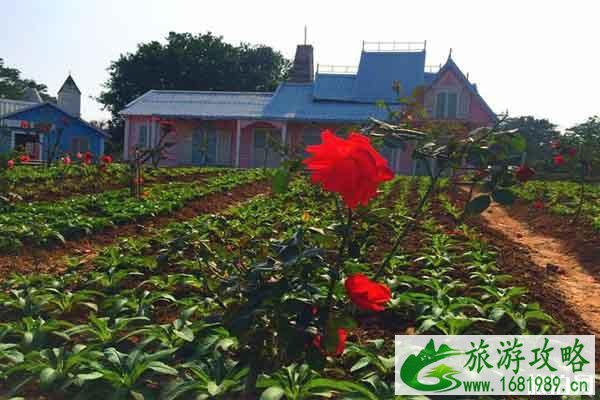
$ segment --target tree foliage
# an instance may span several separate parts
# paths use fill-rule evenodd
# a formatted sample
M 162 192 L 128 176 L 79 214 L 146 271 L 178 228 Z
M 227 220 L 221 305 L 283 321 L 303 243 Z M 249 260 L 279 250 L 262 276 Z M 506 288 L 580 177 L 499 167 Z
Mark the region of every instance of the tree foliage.
M 584 175 L 596 175 L 600 174 L 600 116 L 589 117 L 588 120 L 573 127 L 565 132 L 565 137 L 563 141 L 577 150 L 577 158 L 584 168 Z
M 552 151 L 550 143 L 559 138 L 559 132 L 556 125 L 545 119 L 538 119 L 532 116 L 523 116 L 514 118 L 508 118 L 503 122 L 502 127 L 505 130 L 517 129 L 526 142 L 526 146 L 525 150 L 527 163 L 531 165 L 537 165 L 545 163 L 551 159 Z
M 267 46 L 243 44 L 236 46 L 224 42 L 222 37 L 210 33 L 194 35 L 190 33 L 178 33 L 172 32 L 167 36 L 165 45 L 157 41 L 140 44 L 135 52 L 121 55 L 117 61 L 112 62 L 109 68 L 110 77 L 98 99 L 114 117 L 129 102 L 151 89 L 170 90 L 211 90 L 234 91 L 272 91 L 284 76 L 290 63 L 278 52 Z
M 18 100 L 22 98 L 26 88 L 31 87 L 37 89 L 44 101 L 56 101 L 56 99 L 48 94 L 46 85 L 38 83 L 34 80 L 21 77 L 21 72 L 19 69 L 5 66 L 4 61 L 1 57 L 0 60 L 0 98 Z

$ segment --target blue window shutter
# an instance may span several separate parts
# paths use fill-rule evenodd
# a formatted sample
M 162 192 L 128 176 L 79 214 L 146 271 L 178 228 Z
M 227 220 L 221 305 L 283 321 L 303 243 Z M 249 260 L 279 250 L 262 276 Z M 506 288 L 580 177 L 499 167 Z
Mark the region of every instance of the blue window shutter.
M 446 93 L 442 92 L 437 94 L 436 101 L 435 118 L 437 119 L 441 119 L 445 118 L 446 100 Z
M 450 119 L 455 119 L 457 115 L 457 94 L 455 93 L 448 93 L 447 102 L 448 100 L 447 111 L 447 118 Z

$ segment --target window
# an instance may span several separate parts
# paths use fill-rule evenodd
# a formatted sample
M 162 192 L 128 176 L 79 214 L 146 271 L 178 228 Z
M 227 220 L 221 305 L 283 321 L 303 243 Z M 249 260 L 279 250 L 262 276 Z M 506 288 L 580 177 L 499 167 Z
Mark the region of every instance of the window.
M 148 145 L 148 131 L 146 126 L 140 126 L 139 128 L 138 141 L 138 147 L 141 148 L 146 148 Z
M 313 126 L 314 127 L 309 127 L 305 128 L 303 134 L 302 139 L 302 143 L 305 147 L 311 145 L 316 145 L 321 143 L 321 130 L 319 127 Z
M 279 163 L 281 159 L 280 149 L 281 143 L 281 130 L 269 128 L 256 128 L 254 131 L 254 167 L 276 167 Z
M 72 153 L 76 153 L 80 152 L 83 153 L 89 151 L 90 151 L 89 140 L 87 137 L 73 137 L 72 140 L 71 145 L 71 149 Z
M 436 97 L 435 108 L 435 119 L 457 119 L 458 98 L 458 94 L 455 92 L 451 92 L 445 91 L 443 92 L 439 92 Z

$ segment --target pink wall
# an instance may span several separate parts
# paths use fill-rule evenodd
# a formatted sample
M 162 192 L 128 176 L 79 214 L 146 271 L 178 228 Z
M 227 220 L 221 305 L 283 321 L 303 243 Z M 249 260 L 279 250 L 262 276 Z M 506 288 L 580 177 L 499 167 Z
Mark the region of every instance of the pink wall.
M 189 157 L 189 145 L 190 135 L 200 122 L 192 120 L 174 120 L 175 132 L 167 139 L 176 143 L 168 152 L 168 159 L 161 164 L 170 166 L 191 164 Z M 240 168 L 253 168 L 253 133 L 255 128 L 278 128 L 278 126 L 265 121 L 258 121 L 245 126 L 241 130 L 239 158 L 240 156 Z M 302 141 L 302 136 L 306 128 L 316 128 L 321 131 L 327 129 L 337 132 L 345 130 L 343 125 L 300 123 L 288 123 L 287 132 L 287 143 L 289 148 L 296 151 L 296 154 L 303 154 Z M 231 135 L 231 165 L 235 166 L 237 152 L 236 141 L 237 121 L 228 120 L 212 121 L 215 128 L 222 131 L 228 131 Z M 130 152 L 134 149 L 138 142 L 139 127 L 151 121 L 151 117 L 129 117 L 129 130 L 128 134 Z M 412 170 L 412 161 L 410 157 L 412 152 L 412 147 L 403 152 L 399 150 L 394 165 L 389 166 L 400 173 L 410 174 Z
M 483 126 L 484 125 L 491 124 L 493 121 L 489 114 L 489 112 L 485 109 L 483 104 L 479 98 L 475 95 L 471 95 L 471 98 L 469 110 L 469 120 L 475 125 Z
M 467 96 L 468 105 L 465 109 L 465 113 L 462 120 L 466 122 L 471 126 L 481 126 L 493 123 L 493 117 L 488 111 L 481 99 L 478 95 L 474 94 L 456 74 L 455 70 L 449 69 L 442 75 L 435 85 L 429 88 L 425 97 L 425 105 L 431 115 L 433 115 L 434 109 L 435 94 L 437 89 L 453 88 L 463 96 Z M 462 104 L 463 99 L 459 100 Z

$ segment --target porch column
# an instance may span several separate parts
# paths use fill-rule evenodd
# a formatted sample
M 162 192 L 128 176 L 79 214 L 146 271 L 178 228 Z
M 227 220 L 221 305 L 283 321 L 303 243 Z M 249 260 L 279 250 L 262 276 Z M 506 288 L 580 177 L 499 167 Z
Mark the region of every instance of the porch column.
M 123 156 L 123 160 L 128 160 L 129 158 L 129 139 L 130 131 L 129 133 L 130 125 L 129 118 L 127 117 L 125 118 L 124 133 L 124 143 Z
M 238 118 L 238 120 L 236 120 L 236 152 L 235 163 L 235 167 L 238 168 L 240 167 L 240 153 L 241 133 L 241 122 Z
M 283 124 L 281 132 L 281 143 L 284 150 L 284 154 L 282 154 L 281 159 L 282 162 L 286 157 L 285 151 L 288 149 L 286 139 L 287 141 L 287 121 L 283 123 Z

